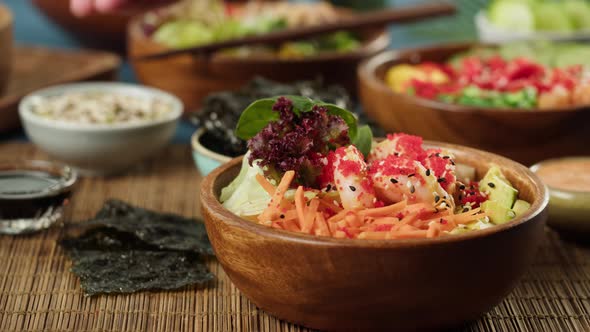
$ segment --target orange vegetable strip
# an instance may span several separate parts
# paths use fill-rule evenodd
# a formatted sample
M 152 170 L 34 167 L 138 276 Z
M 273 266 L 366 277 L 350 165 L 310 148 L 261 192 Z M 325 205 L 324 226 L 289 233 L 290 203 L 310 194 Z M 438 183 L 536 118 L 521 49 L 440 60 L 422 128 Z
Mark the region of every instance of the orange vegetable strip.
M 287 230 L 296 232 L 300 232 L 300 229 L 298 225 L 296 220 L 290 220 L 285 222 L 284 223 L 284 229 Z
M 309 233 L 310 233 L 313 227 L 314 223 L 314 221 L 319 204 L 319 199 L 315 198 L 310 201 L 310 203 L 306 210 L 305 208 L 303 223 L 301 224 L 302 232 Z
M 328 221 L 329 222 L 336 222 L 344 218 L 348 212 L 349 212 L 353 211 L 348 209 L 343 209 L 343 210 L 339 212 L 335 215 L 329 218 Z
M 364 231 L 366 232 L 362 232 L 358 235 L 358 239 L 386 239 L 386 236 L 389 234 L 386 232 L 382 232 Z
M 436 222 L 432 222 L 434 223 L 430 223 L 426 234 L 426 237 L 430 238 L 437 237 L 440 233 L 440 224 Z
M 382 217 L 374 220 L 373 225 L 386 225 L 395 224 L 399 222 L 399 219 L 394 217 Z
M 259 215 L 258 220 L 261 221 L 276 219 L 280 205 L 286 191 L 289 187 L 294 177 L 295 173 L 294 171 L 287 171 L 283 176 L 279 184 L 276 188 L 268 207 Z
M 387 216 L 402 211 L 407 206 L 407 202 L 408 201 L 404 200 L 397 203 L 383 207 L 366 209 L 359 211 L 359 215 L 364 216 Z
M 328 198 L 324 197 L 320 199 L 320 203 L 325 207 L 328 208 L 337 213 L 343 210 L 343 208 L 335 204 L 333 200 L 329 200 Z
M 357 227 L 359 227 L 363 225 L 362 221 L 356 213 L 352 212 L 353 213 L 348 213 L 344 218 L 348 226 Z
M 390 237 L 394 239 L 415 238 L 425 238 L 428 231 L 424 230 L 412 230 L 410 231 L 400 231 L 395 233 L 391 233 Z
M 415 220 L 419 212 L 420 211 L 416 211 L 416 212 L 411 213 L 406 216 L 399 221 L 399 223 L 395 224 L 393 228 L 392 227 L 392 232 L 397 230 Z
M 480 208 L 479 208 L 463 213 L 454 215 L 452 218 L 454 222 L 458 224 L 462 224 L 471 222 L 484 217 L 486 216 L 486 214 L 480 212 Z
M 275 187 L 262 175 L 258 173 L 257 175 L 256 173 L 256 180 L 271 197 L 274 195 L 275 191 Z
M 338 230 L 339 231 L 334 232 L 333 236 L 336 238 L 344 238 L 348 237 L 345 235 L 347 234 L 342 231 Z
M 298 222 L 301 228 L 303 224 L 305 217 L 305 202 L 304 191 L 302 186 L 299 186 L 296 191 L 294 198 L 295 205 L 295 209 L 298 217 Z
M 334 234 L 338 229 L 338 225 L 335 223 L 334 223 L 327 221 L 328 227 L 330 231 L 330 232 L 333 236 Z
M 316 234 L 322 236 L 331 236 L 331 233 L 326 221 L 322 213 L 320 212 L 316 212 L 316 224 L 315 222 L 316 230 Z

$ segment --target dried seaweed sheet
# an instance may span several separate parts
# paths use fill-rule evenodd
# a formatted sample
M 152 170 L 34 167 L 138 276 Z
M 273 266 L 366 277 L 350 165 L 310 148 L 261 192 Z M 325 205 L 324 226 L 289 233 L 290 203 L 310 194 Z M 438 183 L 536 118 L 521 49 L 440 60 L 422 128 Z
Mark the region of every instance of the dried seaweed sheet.
M 112 199 L 105 202 L 102 208 L 92 220 L 88 221 L 88 225 L 103 226 L 116 229 L 122 232 L 132 233 L 144 242 L 154 245 L 162 249 L 195 251 L 200 253 L 212 255 L 213 251 L 206 232 L 204 224 L 195 220 L 172 214 L 166 213 L 160 213 L 141 208 L 135 207 L 119 200 Z
M 63 238 L 60 243 L 74 262 L 71 271 L 80 277 L 81 285 L 87 295 L 106 293 L 130 293 L 142 290 L 168 290 L 181 288 L 188 285 L 203 285 L 214 278 L 205 265 L 203 255 L 213 253 L 203 225 L 195 220 L 169 214 L 163 214 L 135 207 L 117 200 L 108 200 L 95 218 L 81 224 L 87 230 L 77 237 Z

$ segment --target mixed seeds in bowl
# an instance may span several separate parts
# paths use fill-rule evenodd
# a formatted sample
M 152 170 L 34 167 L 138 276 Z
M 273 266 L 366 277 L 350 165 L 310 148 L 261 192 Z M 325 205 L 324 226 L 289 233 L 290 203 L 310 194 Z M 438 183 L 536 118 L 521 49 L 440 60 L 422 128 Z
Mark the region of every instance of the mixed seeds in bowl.
M 172 105 L 156 97 L 135 96 L 128 94 L 94 91 L 90 92 L 72 92 L 51 96 L 37 96 L 31 99 L 32 112 L 36 115 L 53 120 L 84 124 L 112 124 L 146 122 L 156 121 L 168 117 L 172 111 Z

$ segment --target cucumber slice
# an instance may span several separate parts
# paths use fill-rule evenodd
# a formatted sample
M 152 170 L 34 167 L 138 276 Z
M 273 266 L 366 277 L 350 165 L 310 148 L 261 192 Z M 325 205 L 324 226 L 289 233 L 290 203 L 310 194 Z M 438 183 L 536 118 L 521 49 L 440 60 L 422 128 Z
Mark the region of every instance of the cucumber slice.
M 535 28 L 540 31 L 566 32 L 570 32 L 574 30 L 574 27 L 572 22 L 562 6 L 558 3 L 548 2 L 542 2 L 535 5 L 533 10 L 534 16 Z
M 590 28 L 590 5 L 586 1 L 580 0 L 570 0 L 563 3 L 563 8 L 565 12 L 568 16 L 572 23 L 575 29 L 586 29 Z
M 516 32 L 528 33 L 534 31 L 535 25 L 535 19 L 530 7 L 529 1 L 503 0 L 495 0 L 488 8 L 487 14 L 488 18 L 492 24 L 503 29 Z

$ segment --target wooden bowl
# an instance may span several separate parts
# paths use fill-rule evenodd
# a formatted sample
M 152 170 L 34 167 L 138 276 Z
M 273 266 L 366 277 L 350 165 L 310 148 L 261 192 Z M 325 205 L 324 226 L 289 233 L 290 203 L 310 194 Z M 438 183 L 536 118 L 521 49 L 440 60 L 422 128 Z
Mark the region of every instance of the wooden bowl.
M 532 203 L 530 211 L 508 223 L 483 230 L 452 236 L 430 239 L 392 240 L 358 240 L 326 238 L 274 229 L 240 218 L 223 207 L 218 200 L 220 192 L 238 173 L 241 161 L 237 158 L 215 170 L 204 179 L 201 188 L 202 207 L 208 234 L 218 259 L 235 286 L 256 305 L 277 317 L 312 328 L 331 330 L 416 330 L 452 327 L 477 318 L 502 300 L 513 288 L 533 259 L 538 245 L 543 238 L 548 196 L 545 187 L 531 171 L 517 163 L 493 154 L 455 145 L 427 142 L 426 146 L 446 148 L 454 153 L 458 162 L 474 166 L 481 178 L 493 162 L 497 164 L 520 192 L 520 197 Z
M 12 52 L 13 47 L 12 24 L 12 15 L 8 8 L 1 4 L 0 5 L 0 79 L 0 95 L 4 92 L 10 80 L 12 68 Z
M 322 76 L 326 83 L 342 85 L 355 95 L 357 90 L 355 68 L 363 59 L 386 49 L 389 44 L 389 34 L 385 28 L 364 30 L 360 34 L 363 44 L 360 49 L 348 53 L 325 52 L 316 56 L 297 59 L 281 59 L 277 57 L 260 55 L 244 58 L 234 57 L 217 53 L 207 58 L 185 55 L 166 59 L 143 61 L 135 61 L 132 57 L 166 51 L 167 47 L 154 41 L 143 31 L 141 23 L 145 15 L 140 15 L 132 20 L 128 29 L 128 54 L 138 79 L 142 83 L 160 88 L 179 96 L 189 111 L 199 109 L 203 98 L 212 92 L 238 89 L 256 76 L 260 76 L 283 82 L 312 79 Z M 341 15 L 346 15 L 350 12 L 340 8 Z
M 387 131 L 399 131 L 418 135 L 428 139 L 466 145 L 501 154 L 528 165 L 544 159 L 561 156 L 590 154 L 590 132 L 586 127 L 590 120 L 590 107 L 583 107 L 549 110 L 507 110 L 456 105 L 414 97 L 409 95 L 393 92 L 383 80 L 387 69 L 396 64 L 426 61 L 442 62 L 455 54 L 476 45 L 464 43 L 405 50 L 385 52 L 366 60 L 359 66 L 358 75 L 360 88 L 359 93 L 365 112 Z
M 54 22 L 70 33 L 83 44 L 88 47 L 112 50 L 123 52 L 125 48 L 127 24 L 131 17 L 140 13 L 146 9 L 139 8 L 105 14 L 101 14 L 95 13 L 82 18 L 78 18 L 71 13 L 69 6 L 69 0 L 33 0 L 34 5 Z

